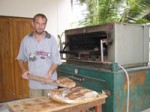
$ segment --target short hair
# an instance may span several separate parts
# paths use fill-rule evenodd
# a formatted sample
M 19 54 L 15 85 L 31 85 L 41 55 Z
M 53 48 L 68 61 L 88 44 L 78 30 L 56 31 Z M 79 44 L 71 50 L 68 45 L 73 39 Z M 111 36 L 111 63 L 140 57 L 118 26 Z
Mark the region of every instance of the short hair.
M 33 20 L 34 22 L 36 17 L 41 17 L 46 19 L 46 23 L 47 22 L 47 18 L 44 14 L 40 13 L 36 14 L 33 18 Z

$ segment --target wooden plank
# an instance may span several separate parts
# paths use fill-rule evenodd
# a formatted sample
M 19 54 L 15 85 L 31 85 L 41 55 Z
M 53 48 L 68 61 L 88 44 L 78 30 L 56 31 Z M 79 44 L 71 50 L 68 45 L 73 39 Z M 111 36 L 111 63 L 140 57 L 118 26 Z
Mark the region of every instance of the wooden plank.
M 13 59 L 14 61 L 13 54 L 13 43 L 12 26 L 13 28 L 12 22 L 10 18 L 2 18 L 0 17 L 0 47 L 0 77 L 1 94 L 0 95 L 0 102 L 7 101 L 7 100 L 11 100 L 15 99 L 15 91 L 14 87 L 15 89 L 14 72 L 14 66 L 13 61 L 14 63 Z
M 85 110 L 91 107 L 96 107 L 97 105 L 101 106 L 101 105 L 105 103 L 105 100 L 107 96 L 102 94 L 102 95 L 95 100 L 90 101 L 86 103 L 78 104 L 69 104 L 59 103 L 51 100 L 47 97 L 32 98 L 30 99 L 21 100 L 8 103 L 8 106 L 11 112 L 76 112 L 80 111 Z M 97 110 L 97 112 L 101 112 L 101 110 Z M 98 107 L 100 108 L 102 107 Z
M 29 96 L 29 90 L 28 81 L 23 79 L 21 76 L 22 75 L 20 69 L 16 60 L 15 60 L 18 54 L 20 46 L 20 44 L 25 35 L 26 35 L 32 32 L 33 30 L 32 23 L 31 25 L 32 19 L 33 18 L 24 18 L 20 17 L 22 18 L 14 18 L 12 19 L 13 27 L 14 31 L 13 29 L 13 47 L 14 45 L 13 52 L 14 67 L 15 81 L 15 86 L 17 87 L 12 89 L 16 90 L 16 95 L 17 99 L 26 98 L 30 97 Z M 27 70 L 27 63 L 25 63 L 26 67 Z
M 34 75 L 30 73 L 28 75 L 28 79 L 37 81 L 47 83 L 45 84 L 50 84 L 55 85 L 60 87 L 71 88 L 75 87 L 76 85 L 76 83 L 72 80 L 68 78 L 61 78 L 63 79 L 61 80 L 66 80 L 62 82 L 64 83 L 60 84 L 56 81 L 60 81 L 61 79 L 59 80 L 60 79 L 56 80 L 48 79 L 47 80 L 43 77 L 36 75 Z M 70 84 L 68 84 L 69 81 Z
M 12 100 L 21 98 L 25 98 L 29 97 L 29 92 L 28 81 L 22 79 L 20 70 L 17 63 L 16 58 L 17 57 L 20 45 L 20 43 L 23 37 L 27 34 L 33 31 L 32 28 L 33 30 L 31 23 L 32 18 L 13 17 L 4 16 L 0 16 L 0 57 L 0 102 L 4 102 Z

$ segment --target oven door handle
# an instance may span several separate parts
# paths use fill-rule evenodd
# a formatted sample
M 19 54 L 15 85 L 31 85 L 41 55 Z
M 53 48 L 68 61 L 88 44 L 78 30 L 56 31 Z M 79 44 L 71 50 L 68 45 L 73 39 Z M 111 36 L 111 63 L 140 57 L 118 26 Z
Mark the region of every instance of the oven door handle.
M 77 81 L 82 82 L 86 79 L 83 78 L 78 78 L 73 76 L 69 76 L 69 78 Z

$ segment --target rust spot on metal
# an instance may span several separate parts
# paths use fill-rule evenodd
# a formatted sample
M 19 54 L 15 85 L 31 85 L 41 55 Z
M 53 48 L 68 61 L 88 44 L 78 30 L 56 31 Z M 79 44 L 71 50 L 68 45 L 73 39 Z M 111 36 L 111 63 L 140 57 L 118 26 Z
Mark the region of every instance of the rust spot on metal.
M 121 103 L 120 103 L 120 97 L 118 95 L 116 96 L 116 102 L 119 108 Z M 118 93 L 117 93 L 118 94 Z
M 134 101 L 135 100 L 131 99 L 130 99 L 129 103 L 130 101 L 129 109 L 131 109 L 131 111 L 134 107 Z
M 134 91 L 136 86 L 139 85 L 144 85 L 144 83 L 146 79 L 146 71 L 136 71 L 138 72 L 129 73 L 130 89 L 132 91 Z M 127 89 L 127 81 L 125 78 L 124 87 L 125 92 Z
M 135 92 L 137 87 L 140 86 L 142 86 L 143 87 L 145 83 L 146 79 L 146 75 L 147 71 L 135 71 L 137 72 L 133 72 L 129 73 L 129 77 L 130 87 L 130 92 Z M 134 99 L 130 98 L 130 102 L 129 100 L 130 104 L 129 108 L 131 109 L 131 110 L 135 108 L 135 104 L 136 103 L 136 105 L 142 106 L 141 105 L 144 103 L 142 102 L 134 102 L 136 101 Z M 126 95 L 127 89 L 127 80 L 125 77 L 124 84 L 124 91 Z M 142 101 L 142 99 L 140 100 Z

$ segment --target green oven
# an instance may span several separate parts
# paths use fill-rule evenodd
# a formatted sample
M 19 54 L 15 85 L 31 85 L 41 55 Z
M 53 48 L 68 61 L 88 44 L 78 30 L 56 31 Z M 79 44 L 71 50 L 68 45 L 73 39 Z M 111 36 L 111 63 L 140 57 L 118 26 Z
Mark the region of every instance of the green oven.
M 63 63 L 62 65 L 58 67 L 58 74 L 61 76 L 65 76 L 70 78 L 74 80 L 77 84 L 78 85 L 94 90 L 100 93 L 104 92 L 109 96 L 106 100 L 106 104 L 103 105 L 103 111 L 106 112 L 127 112 L 127 102 L 128 100 L 129 108 L 129 112 L 139 112 L 150 107 L 150 67 L 148 66 L 130 68 L 126 69 L 127 74 L 128 72 L 129 80 L 129 91 L 128 88 L 127 78 L 124 70 L 120 68 L 118 64 L 116 63 L 106 63 L 107 68 L 100 68 L 90 67 L 73 64 Z M 127 99 L 128 95 L 128 91 L 129 93 L 129 99 Z

